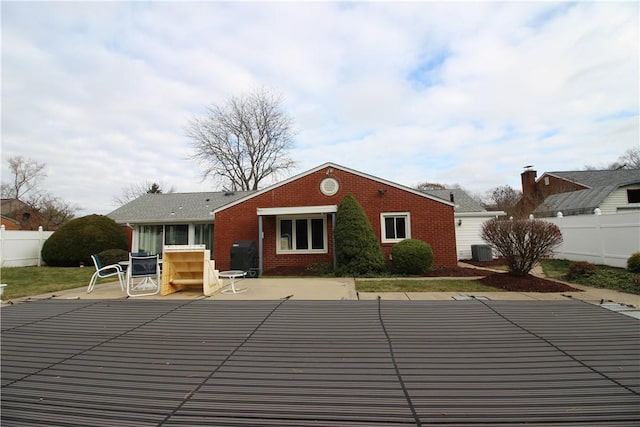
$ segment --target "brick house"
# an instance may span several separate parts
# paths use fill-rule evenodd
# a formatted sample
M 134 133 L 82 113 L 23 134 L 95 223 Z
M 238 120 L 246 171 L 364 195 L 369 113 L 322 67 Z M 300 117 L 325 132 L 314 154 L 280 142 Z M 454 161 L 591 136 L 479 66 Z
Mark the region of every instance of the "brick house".
M 230 268 L 230 250 L 233 243 L 239 240 L 254 240 L 258 248 L 261 272 L 280 267 L 292 267 L 307 266 L 319 263 L 334 263 L 333 231 L 337 208 L 345 194 L 352 193 L 362 206 L 380 242 L 387 259 L 394 244 L 405 238 L 420 239 L 430 244 L 434 252 L 434 265 L 457 265 L 454 213 L 454 203 L 404 186 L 331 163 L 327 163 L 269 187 L 250 194 L 214 210 L 215 233 L 213 245 L 216 249 L 216 266 L 222 270 Z
M 54 230 L 58 227 L 51 227 L 48 223 L 47 219 L 36 209 L 21 201 L 16 199 L 0 199 L 1 224 L 5 226 L 7 230 L 37 230 L 42 226 L 44 230 Z
M 546 217 L 555 216 L 561 212 L 564 216 L 593 214 L 596 209 L 603 214 L 612 214 L 640 210 L 640 169 L 600 170 L 566 171 L 546 172 L 537 180 L 537 172 L 529 167 L 521 175 L 523 196 L 515 207 L 524 217 L 532 214 L 536 217 Z

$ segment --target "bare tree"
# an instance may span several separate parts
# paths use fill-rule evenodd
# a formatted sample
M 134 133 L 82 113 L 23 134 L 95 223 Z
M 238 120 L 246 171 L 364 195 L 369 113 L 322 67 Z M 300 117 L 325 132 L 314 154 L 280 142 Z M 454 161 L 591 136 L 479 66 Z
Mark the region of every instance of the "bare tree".
M 113 196 L 113 201 L 117 204 L 123 205 L 145 194 L 154 194 L 171 193 L 175 192 L 175 188 L 172 186 L 166 191 L 162 189 L 167 187 L 164 183 L 160 183 L 147 181 L 144 181 L 139 183 L 130 185 L 122 189 L 122 193 L 119 195 Z
M 42 182 L 47 176 L 45 169 L 47 164 L 37 162 L 32 159 L 26 159 L 22 156 L 15 156 L 8 159 L 10 173 L 13 180 L 9 183 L 3 183 L 1 188 L 2 198 L 13 199 L 19 200 L 25 203 L 28 203 L 29 198 L 38 198 L 38 195 L 41 191 L 40 186 Z
M 533 267 L 537 261 L 551 255 L 556 247 L 562 243 L 563 239 L 560 229 L 554 224 L 541 220 L 518 219 L 508 220 L 493 219 L 484 223 L 481 230 L 481 238 L 491 244 L 506 260 L 511 274 L 519 276 L 526 276 Z
M 640 169 L 640 147 L 637 147 L 626 150 L 618 159 L 617 162 L 612 163 L 609 168 L 612 169 Z
M 444 185 L 439 183 L 433 183 L 426 181 L 427 182 L 418 183 L 414 188 L 421 191 L 430 190 L 435 190 L 446 189 L 448 188 Z
M 279 172 L 291 170 L 296 164 L 287 155 L 293 144 L 292 119 L 283 111 L 281 98 L 264 89 L 258 89 L 238 97 L 233 97 L 223 105 L 213 105 L 207 108 L 206 116 L 193 118 L 185 128 L 186 134 L 192 141 L 193 154 L 191 158 L 204 166 L 203 179 L 210 178 L 217 180 L 225 190 L 256 190 L 264 179 Z
M 486 193 L 484 207 L 489 210 L 497 210 L 506 212 L 509 215 L 514 216 L 516 205 L 522 196 L 522 192 L 507 185 L 491 189 Z
M 621 155 L 620 155 L 616 161 L 610 163 L 604 167 L 597 167 L 592 165 L 588 165 L 584 166 L 583 170 L 608 170 L 631 169 L 640 169 L 640 147 L 635 147 L 627 150 Z
M 18 200 L 38 212 L 45 222 L 42 226 L 46 229 L 54 229 L 62 225 L 74 217 L 74 215 L 80 208 L 74 205 L 71 205 L 59 198 L 54 196 L 41 188 L 42 183 L 47 176 L 45 168 L 46 164 L 38 162 L 32 159 L 27 159 L 22 156 L 15 156 L 8 159 L 10 173 L 12 177 L 10 183 L 3 183 L 1 189 L 2 198 Z
M 56 197 L 48 196 L 41 200 L 39 207 L 39 211 L 42 216 L 47 222 L 45 228 L 50 229 L 56 229 L 63 225 L 75 217 L 75 213 L 80 209 L 79 206 L 71 205 Z

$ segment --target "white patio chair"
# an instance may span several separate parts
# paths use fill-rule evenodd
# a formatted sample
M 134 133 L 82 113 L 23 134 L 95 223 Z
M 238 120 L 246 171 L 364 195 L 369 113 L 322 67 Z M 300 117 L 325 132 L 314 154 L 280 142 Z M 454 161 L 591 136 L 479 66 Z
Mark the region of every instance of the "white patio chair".
M 127 270 L 126 285 L 127 294 L 131 297 L 153 295 L 158 294 L 160 290 L 160 277 L 161 273 L 159 259 L 159 255 L 149 256 L 140 256 L 129 254 L 129 265 Z M 140 280 L 136 283 L 139 278 Z
M 98 255 L 91 255 L 96 271 L 91 278 L 89 285 L 87 289 L 87 293 L 91 293 L 93 290 L 98 278 L 104 278 L 116 276 L 117 274 L 120 285 L 122 291 L 126 290 L 125 289 L 124 284 L 124 272 L 121 266 L 117 264 L 113 264 L 102 266 L 101 262 Z

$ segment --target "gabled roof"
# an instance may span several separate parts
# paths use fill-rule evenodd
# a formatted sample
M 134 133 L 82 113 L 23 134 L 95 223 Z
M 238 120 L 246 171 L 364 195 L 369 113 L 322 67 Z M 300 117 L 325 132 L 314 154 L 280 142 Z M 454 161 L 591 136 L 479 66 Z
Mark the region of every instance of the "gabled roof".
M 119 224 L 156 223 L 169 223 L 202 222 L 213 221 L 212 211 L 220 207 L 244 197 L 252 192 L 240 191 L 236 192 L 205 192 L 183 193 L 149 194 L 145 194 L 106 215 Z
M 620 170 L 567 171 L 563 172 L 549 172 L 542 175 L 538 181 L 543 180 L 545 175 L 550 175 L 555 177 L 587 186 L 587 189 L 556 194 L 548 196 L 534 211 L 534 213 L 544 213 L 561 211 L 565 213 L 572 212 L 582 213 L 591 212 L 600 205 L 612 192 L 621 187 L 634 184 L 640 184 L 640 169 L 624 169 Z
M 251 198 L 270 191 L 323 169 L 331 168 L 341 170 L 385 185 L 403 190 L 453 207 L 455 204 L 432 195 L 413 188 L 409 187 L 355 170 L 334 163 L 328 162 L 307 171 L 284 180 L 271 186 L 246 195 L 238 200 L 215 209 L 214 214 L 218 212 L 243 202 Z
M 426 193 L 449 202 L 451 195 L 453 195 L 454 213 L 483 212 L 487 211 L 475 200 L 464 191 L 465 190 L 455 188 L 453 189 L 438 189 L 422 190 Z
M 23 210 L 25 209 L 30 210 L 34 210 L 29 205 L 17 199 L 11 198 L 5 199 L 0 199 L 0 210 L 3 215 L 9 215 L 13 213 L 18 210 Z

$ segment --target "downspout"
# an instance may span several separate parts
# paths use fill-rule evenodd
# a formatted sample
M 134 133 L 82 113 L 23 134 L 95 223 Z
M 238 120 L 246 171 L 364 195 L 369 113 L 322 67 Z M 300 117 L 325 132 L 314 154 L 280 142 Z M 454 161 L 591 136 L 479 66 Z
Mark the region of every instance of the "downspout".
M 337 265 L 337 259 L 335 241 L 335 231 L 336 217 L 336 213 L 332 211 L 331 215 L 332 221 L 332 237 L 333 257 L 333 271 L 336 271 Z
M 263 220 L 261 215 L 258 215 L 259 224 L 258 235 L 259 267 L 259 277 L 261 277 L 263 272 L 263 236 L 264 238 L 263 231 Z

